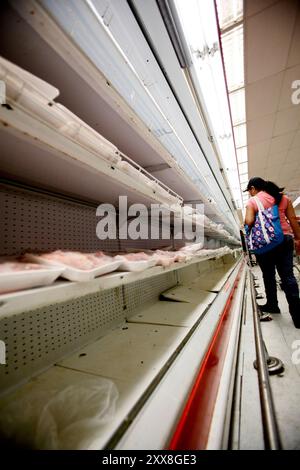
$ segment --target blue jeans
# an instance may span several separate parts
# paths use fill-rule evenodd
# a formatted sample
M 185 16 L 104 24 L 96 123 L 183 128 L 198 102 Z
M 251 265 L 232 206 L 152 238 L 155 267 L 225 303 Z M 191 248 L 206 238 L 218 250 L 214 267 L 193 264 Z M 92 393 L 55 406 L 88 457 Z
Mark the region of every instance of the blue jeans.
M 293 252 L 294 246 L 293 237 L 289 235 L 285 235 L 282 243 L 272 250 L 262 255 L 256 255 L 257 261 L 262 271 L 268 306 L 274 308 L 278 307 L 277 292 L 275 273 L 276 268 L 280 277 L 283 291 L 285 292 L 286 298 L 289 305 L 289 310 L 294 322 L 295 326 L 300 327 L 300 307 L 299 290 L 297 282 L 293 272 Z

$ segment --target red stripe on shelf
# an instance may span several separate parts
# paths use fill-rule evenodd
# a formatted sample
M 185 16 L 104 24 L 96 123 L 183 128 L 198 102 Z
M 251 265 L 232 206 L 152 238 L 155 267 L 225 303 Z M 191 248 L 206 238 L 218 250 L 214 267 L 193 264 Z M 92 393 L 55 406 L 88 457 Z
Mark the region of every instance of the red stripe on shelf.
M 233 316 L 230 315 L 233 299 L 241 273 L 242 268 L 244 263 L 242 263 L 224 308 L 211 342 L 202 363 L 197 377 L 176 429 L 169 445 L 167 449 L 174 450 L 195 450 L 205 449 L 208 437 L 220 380 L 228 344 Z

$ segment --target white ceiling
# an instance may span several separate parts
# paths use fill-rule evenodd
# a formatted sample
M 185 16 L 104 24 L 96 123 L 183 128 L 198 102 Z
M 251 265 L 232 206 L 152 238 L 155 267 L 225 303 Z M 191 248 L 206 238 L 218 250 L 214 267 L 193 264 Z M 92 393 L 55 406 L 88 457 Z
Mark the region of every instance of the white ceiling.
M 292 82 L 300 79 L 300 2 L 296 0 L 245 0 L 245 62 L 246 118 L 248 147 L 249 177 L 260 176 L 268 180 L 272 180 L 280 186 L 285 186 L 286 192 L 290 193 L 294 200 L 300 193 L 300 105 L 292 104 Z

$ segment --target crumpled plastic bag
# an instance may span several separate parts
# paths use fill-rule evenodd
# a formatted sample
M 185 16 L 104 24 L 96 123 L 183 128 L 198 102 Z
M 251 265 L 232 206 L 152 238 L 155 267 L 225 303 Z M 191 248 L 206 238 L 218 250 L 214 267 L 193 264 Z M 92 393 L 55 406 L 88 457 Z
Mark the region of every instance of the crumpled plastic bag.
M 82 384 L 72 385 L 58 389 L 33 391 L 1 408 L 0 427 L 2 436 L 9 441 L 13 440 L 15 444 L 24 447 L 39 449 L 86 449 L 99 434 L 104 425 L 110 421 L 114 415 L 119 394 L 115 384 L 110 380 L 102 378 L 85 380 Z
M 180 247 L 180 251 L 187 253 L 191 253 L 193 254 L 202 249 L 203 249 L 203 242 L 199 242 L 201 243 L 194 243 L 184 246 L 181 249 Z

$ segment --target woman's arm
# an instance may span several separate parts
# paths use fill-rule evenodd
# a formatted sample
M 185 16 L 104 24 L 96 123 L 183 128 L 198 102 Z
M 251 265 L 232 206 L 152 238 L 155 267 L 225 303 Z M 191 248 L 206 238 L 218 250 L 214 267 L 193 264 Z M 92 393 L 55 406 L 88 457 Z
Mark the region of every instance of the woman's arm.
M 300 229 L 295 212 L 294 208 L 293 208 L 291 200 L 289 200 L 288 206 L 285 214 L 290 223 L 292 229 L 294 233 L 295 237 L 296 240 L 300 240 Z
M 255 219 L 255 215 L 256 213 L 253 207 L 249 205 L 246 207 L 246 211 L 244 223 L 249 226 L 249 229 L 254 223 Z

